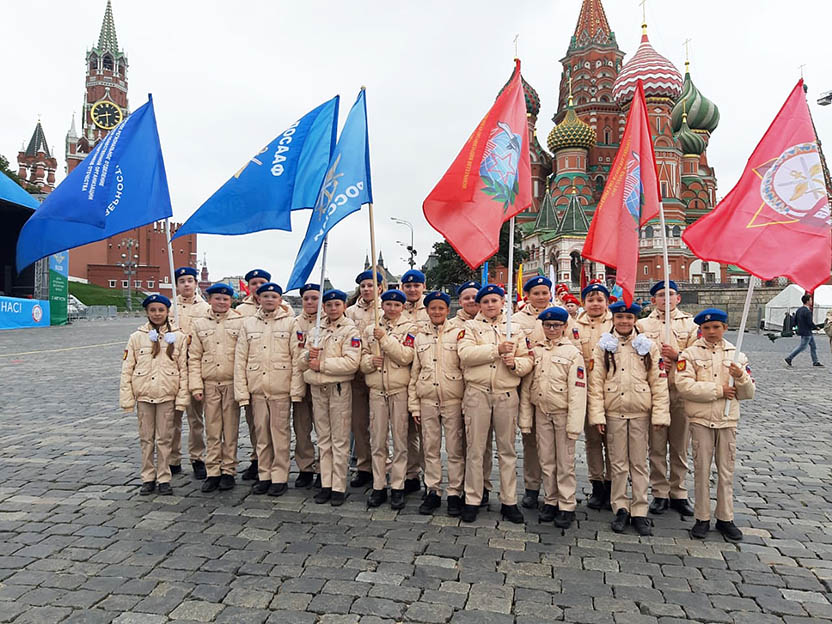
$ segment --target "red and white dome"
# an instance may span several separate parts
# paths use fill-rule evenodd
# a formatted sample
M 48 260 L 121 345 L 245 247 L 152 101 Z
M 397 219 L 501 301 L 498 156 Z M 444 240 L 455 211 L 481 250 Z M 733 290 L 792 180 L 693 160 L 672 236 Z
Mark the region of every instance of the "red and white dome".
M 633 98 L 639 78 L 643 81 L 645 97 L 666 97 L 675 100 L 681 95 L 683 80 L 681 74 L 669 60 L 657 53 L 650 43 L 645 32 L 642 36 L 641 43 L 635 55 L 624 64 L 613 86 L 613 97 L 618 104 L 623 106 L 629 103 Z

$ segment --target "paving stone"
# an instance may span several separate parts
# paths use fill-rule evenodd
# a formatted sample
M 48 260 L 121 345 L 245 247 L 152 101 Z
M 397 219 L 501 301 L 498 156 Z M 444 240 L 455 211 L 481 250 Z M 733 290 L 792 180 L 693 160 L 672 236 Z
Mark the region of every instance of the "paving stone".
M 351 612 L 361 615 L 373 615 L 382 617 L 399 619 L 404 611 L 404 605 L 387 599 L 370 597 L 363 597 L 357 599 L 352 605 Z
M 201 622 L 210 622 L 224 609 L 223 605 L 198 601 L 186 601 L 174 609 L 170 616 L 172 620 L 191 620 Z
M 449 621 L 452 616 L 454 611 L 451 607 L 427 603 L 416 602 L 409 605 L 405 612 L 404 618 L 406 621 L 430 623 L 431 624 L 440 624 Z

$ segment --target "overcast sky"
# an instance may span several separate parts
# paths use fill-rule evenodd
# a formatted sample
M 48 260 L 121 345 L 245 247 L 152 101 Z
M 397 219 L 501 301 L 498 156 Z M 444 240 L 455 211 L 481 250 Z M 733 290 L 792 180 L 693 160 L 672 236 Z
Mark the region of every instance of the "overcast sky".
M 252 155 L 308 110 L 340 93 L 342 124 L 361 84 L 367 91 L 377 241 L 389 268 L 396 274 L 406 269 L 405 252 L 395 241 L 410 241 L 408 228 L 390 222 L 393 215 L 413 222 L 420 266 L 439 236 L 424 220 L 420 204 L 449 165 L 512 72 L 516 33 L 525 79 L 538 90 L 542 102 L 537 131 L 542 146 L 552 126 L 563 57 L 576 24 L 581 0 L 563 0 L 498 2 L 493 0 L 396 2 L 385 0 L 343 2 L 197 1 L 114 0 L 113 8 L 119 44 L 128 53 L 130 109 L 135 110 L 153 93 L 175 218 L 183 222 Z M 650 0 L 646 6 L 651 43 L 683 72 L 685 39 L 691 38 L 692 78 L 701 91 L 720 106 L 721 120 L 708 148 L 722 197 L 736 183 L 750 154 L 796 82 L 803 63 L 810 103 L 820 137 L 832 158 L 832 107 L 817 107 L 819 93 L 832 89 L 829 35 L 832 1 L 813 0 L 785 3 L 779 0 L 701 0 L 692 4 L 675 0 Z M 39 114 L 63 175 L 65 139 L 73 111 L 80 115 L 84 91 L 85 51 L 97 42 L 106 0 L 47 0 L 37 3 L 3 1 L 0 40 L 5 52 L 0 74 L 3 89 L 0 152 L 16 165 L 16 154 L 30 137 Z M 310 213 L 294 212 L 293 232 L 271 231 L 235 237 L 199 236 L 199 253 L 206 252 L 212 279 L 242 273 L 255 266 L 271 270 L 277 282 L 286 283 Z M 328 275 L 337 286 L 348 287 L 370 251 L 366 209 L 344 220 L 331 234 Z M 627 61 L 639 46 L 641 10 L 637 0 L 604 0 L 607 16 Z

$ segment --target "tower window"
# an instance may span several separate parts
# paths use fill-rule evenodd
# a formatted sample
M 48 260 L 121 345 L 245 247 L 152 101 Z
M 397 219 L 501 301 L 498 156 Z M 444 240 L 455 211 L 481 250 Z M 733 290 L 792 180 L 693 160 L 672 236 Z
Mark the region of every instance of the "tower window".
M 611 132 L 609 128 L 604 129 L 604 143 L 606 144 L 610 144 L 611 142 Z
M 114 66 L 113 59 L 110 55 L 105 55 L 103 58 L 103 68 L 106 70 L 112 71 Z
M 90 71 L 96 71 L 98 68 L 98 60 L 97 56 L 93 55 L 92 55 L 89 60 L 89 67 Z

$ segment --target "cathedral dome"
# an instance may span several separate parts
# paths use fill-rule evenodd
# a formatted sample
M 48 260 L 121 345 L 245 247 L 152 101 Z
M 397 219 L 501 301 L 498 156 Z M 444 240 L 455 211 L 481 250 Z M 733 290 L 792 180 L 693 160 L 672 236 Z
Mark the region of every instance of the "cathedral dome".
M 691 80 L 690 72 L 686 70 L 681 96 L 672 110 L 671 117 L 671 122 L 674 132 L 679 132 L 682 126 L 683 113 L 687 113 L 687 125 L 694 131 L 712 133 L 718 125 L 720 118 L 718 107 L 701 93 Z
M 540 99 L 536 90 L 525 80 L 521 73 L 521 82 L 523 87 L 526 107 L 528 115 L 537 118 L 540 108 Z M 500 91 L 500 95 L 510 83 L 514 76 L 514 71 L 508 81 Z
M 675 139 L 679 142 L 684 155 L 700 155 L 705 151 L 706 145 L 705 139 L 694 131 L 689 127 L 686 114 L 682 114 L 681 128 L 675 133 Z
M 579 118 L 575 110 L 570 96 L 564 119 L 552 129 L 548 137 L 547 144 L 550 152 L 554 153 L 565 148 L 580 148 L 588 150 L 596 145 L 596 133 L 590 126 Z
M 680 95 L 683 83 L 681 74 L 669 60 L 657 53 L 650 43 L 645 30 L 642 36 L 641 43 L 636 53 L 622 68 L 613 86 L 613 97 L 618 104 L 623 106 L 629 103 L 634 96 L 639 78 L 643 81 L 645 97 L 664 97 L 676 100 Z

